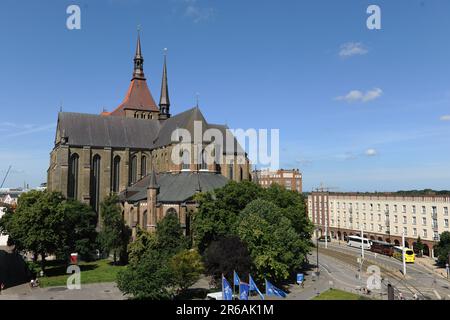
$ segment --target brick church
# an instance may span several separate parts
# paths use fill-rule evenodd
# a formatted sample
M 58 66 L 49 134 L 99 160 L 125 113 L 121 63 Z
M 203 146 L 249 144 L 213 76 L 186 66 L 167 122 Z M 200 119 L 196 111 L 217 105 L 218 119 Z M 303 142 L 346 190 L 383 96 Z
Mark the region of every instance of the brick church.
M 172 135 L 175 130 L 184 129 L 194 136 L 194 123 L 200 123 L 203 130 L 216 129 L 225 136 L 229 131 L 225 125 L 212 124 L 207 122 L 198 106 L 172 116 L 169 92 L 166 56 L 164 56 L 160 99 L 157 105 L 147 84 L 144 72 L 144 60 L 141 49 L 141 43 L 138 35 L 134 63 L 134 68 L 131 82 L 123 102 L 113 112 L 103 112 L 99 115 L 67 112 L 59 112 L 58 117 L 55 144 L 50 156 L 50 165 L 48 171 L 48 190 L 61 192 L 69 198 L 76 199 L 89 204 L 98 212 L 103 199 L 112 193 L 118 194 L 122 204 L 124 218 L 128 225 L 135 230 L 138 226 L 149 231 L 154 230 L 156 223 L 169 213 L 177 214 L 181 224 L 189 233 L 189 225 L 196 206 L 193 197 L 196 193 L 208 191 L 224 186 L 229 180 L 240 181 L 250 179 L 250 164 L 246 154 L 235 140 L 229 147 L 228 143 L 214 151 L 214 163 L 206 162 L 203 156 L 206 145 L 215 144 L 215 140 L 191 143 L 183 151 L 181 163 L 176 163 L 171 155 L 182 141 L 173 139 Z

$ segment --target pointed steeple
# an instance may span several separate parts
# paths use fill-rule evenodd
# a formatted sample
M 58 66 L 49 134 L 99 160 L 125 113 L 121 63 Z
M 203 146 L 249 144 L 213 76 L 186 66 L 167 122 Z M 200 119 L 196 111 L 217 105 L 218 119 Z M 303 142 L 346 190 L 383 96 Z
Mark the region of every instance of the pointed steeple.
M 150 178 L 150 180 L 149 184 L 148 189 L 159 189 L 159 187 L 157 183 L 155 170 L 152 170 Z
M 167 48 L 165 48 L 164 51 L 164 60 L 163 71 L 161 89 L 161 93 L 159 105 L 160 109 L 160 119 L 165 119 L 170 118 L 170 103 L 168 86 L 167 73 L 167 63 L 166 59 L 167 55 Z
M 141 49 L 140 36 L 140 32 L 138 28 L 138 33 L 136 49 L 136 53 L 134 59 L 134 65 L 133 80 L 138 79 L 145 80 L 145 77 L 143 69 L 144 59 L 142 55 Z

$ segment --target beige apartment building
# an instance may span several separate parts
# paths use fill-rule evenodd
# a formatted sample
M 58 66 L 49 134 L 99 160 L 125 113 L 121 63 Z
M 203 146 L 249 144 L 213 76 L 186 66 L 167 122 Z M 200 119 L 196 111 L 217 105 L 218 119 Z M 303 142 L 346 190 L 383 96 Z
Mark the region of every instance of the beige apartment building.
M 327 226 L 328 234 L 335 239 L 345 240 L 348 235 L 359 235 L 362 229 L 365 237 L 374 240 L 386 241 L 400 246 L 403 232 L 405 236 L 405 246 L 413 248 L 419 236 L 425 245 L 424 255 L 434 256 L 433 247 L 439 240 L 440 234 L 445 231 L 449 231 L 449 218 L 450 196 L 431 195 L 403 196 L 396 193 L 348 193 L 314 192 L 308 196 L 308 216 L 318 229 L 319 235 L 325 234 L 325 226 Z
M 273 184 L 278 184 L 285 187 L 286 189 L 296 191 L 302 194 L 302 174 L 299 169 L 295 169 L 289 170 L 281 169 L 276 171 L 266 170 L 259 170 L 253 171 L 252 176 L 254 181 L 263 187 L 266 188 Z

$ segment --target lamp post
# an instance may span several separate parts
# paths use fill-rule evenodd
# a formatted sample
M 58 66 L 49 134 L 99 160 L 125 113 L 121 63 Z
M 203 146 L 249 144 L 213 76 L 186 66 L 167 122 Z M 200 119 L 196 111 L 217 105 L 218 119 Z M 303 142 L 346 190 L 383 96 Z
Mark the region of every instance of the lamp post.
M 406 269 L 405 252 L 405 233 L 403 230 L 402 235 L 402 256 L 403 272 L 404 277 L 406 274 Z
M 316 233 L 316 271 L 317 277 L 318 277 L 320 273 L 319 264 L 319 229 L 317 226 Z

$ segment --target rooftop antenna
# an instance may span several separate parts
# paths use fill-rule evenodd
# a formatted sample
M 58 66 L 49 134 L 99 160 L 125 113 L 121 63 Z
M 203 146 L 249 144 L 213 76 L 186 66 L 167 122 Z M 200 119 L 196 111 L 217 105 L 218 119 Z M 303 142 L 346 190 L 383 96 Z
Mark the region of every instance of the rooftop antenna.
M 60 104 L 60 112 L 63 112 L 63 103 L 61 99 Z

